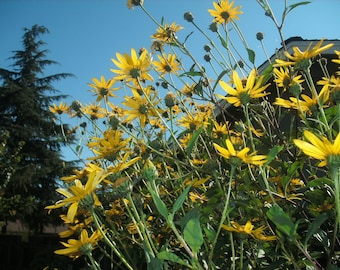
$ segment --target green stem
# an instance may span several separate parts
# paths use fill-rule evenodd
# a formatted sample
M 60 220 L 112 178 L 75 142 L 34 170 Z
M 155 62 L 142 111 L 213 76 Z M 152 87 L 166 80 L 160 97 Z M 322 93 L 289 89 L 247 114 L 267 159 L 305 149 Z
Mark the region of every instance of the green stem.
M 211 249 L 209 255 L 209 260 L 212 261 L 214 253 L 214 251 L 219 235 L 223 224 L 228 214 L 229 202 L 231 195 L 231 193 L 232 183 L 236 168 L 237 167 L 233 166 L 232 165 L 230 173 L 229 182 L 228 188 L 227 195 L 224 207 L 220 221 L 214 240 L 213 240 Z
M 91 209 L 90 211 L 95 223 L 97 228 L 100 232 L 103 237 L 104 240 L 108 245 L 114 252 L 118 257 L 124 264 L 127 268 L 128 270 L 132 270 L 134 269 L 129 263 L 126 259 L 116 247 L 114 243 L 108 238 L 106 234 L 103 230 L 98 220 L 97 214 L 95 213 L 94 209 Z
M 89 253 L 87 256 L 89 259 L 92 267 L 90 267 L 94 270 L 100 270 L 100 266 L 98 264 L 94 259 L 92 255 L 92 253 Z
M 334 167 L 336 168 L 331 168 L 332 172 L 332 176 L 334 181 L 335 193 L 336 210 L 337 212 L 337 220 L 340 230 L 340 174 L 339 172 L 340 168 L 338 167 Z

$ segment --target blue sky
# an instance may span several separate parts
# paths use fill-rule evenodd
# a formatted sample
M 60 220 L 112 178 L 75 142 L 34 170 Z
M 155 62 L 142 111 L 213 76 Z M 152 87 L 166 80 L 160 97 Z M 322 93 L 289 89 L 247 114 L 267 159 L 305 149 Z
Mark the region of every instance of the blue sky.
M 94 77 L 99 78 L 102 74 L 107 78 L 113 76 L 109 69 L 115 67 L 110 58 L 115 58 L 115 52 L 123 53 L 130 52 L 130 48 L 150 48 L 151 43 L 150 37 L 156 30 L 156 26 L 138 7 L 130 11 L 126 5 L 126 0 L 0 0 L 0 68 L 9 68 L 11 62 L 5 59 L 11 56 L 11 51 L 21 49 L 22 28 L 28 28 L 35 24 L 42 25 L 48 28 L 50 33 L 41 37 L 47 44 L 46 48 L 51 52 L 46 57 L 61 64 L 46 71 L 47 75 L 62 72 L 72 73 L 77 77 L 65 80 L 55 85 L 61 92 L 70 96 L 70 100 L 78 99 L 84 103 L 94 101 L 87 85 Z M 340 23 L 340 0 L 312 0 L 312 3 L 298 8 L 289 15 L 283 32 L 285 37 L 300 36 L 306 39 L 340 39 L 339 27 Z M 207 29 L 212 20 L 207 9 L 213 8 L 211 0 L 145 0 L 145 7 L 159 21 L 164 17 L 165 22 L 175 22 L 185 27 L 178 36 L 183 38 L 192 31 L 194 31 L 189 40 L 188 45 L 189 49 L 200 55 L 201 62 L 204 54 L 202 47 L 206 42 L 192 25 L 183 20 L 183 14 L 189 10 L 193 13 L 197 24 L 210 35 L 213 34 Z M 273 24 L 269 18 L 263 15 L 263 11 L 255 0 L 235 0 L 236 5 L 241 5 L 243 13 L 238 23 L 250 46 L 255 51 L 259 51 L 255 64 L 260 65 L 265 59 L 260 49 L 260 45 L 255 36 L 258 31 L 264 32 L 265 36 L 264 42 L 270 55 L 274 53 L 275 49 L 281 47 L 278 34 Z M 284 0 L 269 0 L 278 16 L 282 11 Z M 289 4 L 300 2 L 288 0 Z

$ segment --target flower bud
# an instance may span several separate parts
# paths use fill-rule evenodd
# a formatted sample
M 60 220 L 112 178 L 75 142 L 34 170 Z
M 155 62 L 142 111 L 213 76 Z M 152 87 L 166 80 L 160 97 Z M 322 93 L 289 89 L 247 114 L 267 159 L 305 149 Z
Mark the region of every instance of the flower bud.
M 211 60 L 211 58 L 209 54 L 205 54 L 204 56 L 204 60 L 207 62 L 210 62 Z
M 165 103 L 165 105 L 169 108 L 171 108 L 176 105 L 177 101 L 176 102 L 176 97 L 172 92 L 168 92 L 164 99 Z
M 194 18 L 193 14 L 190 12 L 186 12 L 184 15 L 184 19 L 189 22 L 193 22 Z
M 217 32 L 218 29 L 217 24 L 218 23 L 213 22 L 215 23 L 211 23 L 209 26 L 209 29 L 213 32 Z
M 261 41 L 262 39 L 263 41 L 264 36 L 263 32 L 258 32 L 256 35 L 257 40 Z
M 211 46 L 208 44 L 207 43 L 204 47 L 204 49 L 206 52 L 210 52 L 211 50 Z

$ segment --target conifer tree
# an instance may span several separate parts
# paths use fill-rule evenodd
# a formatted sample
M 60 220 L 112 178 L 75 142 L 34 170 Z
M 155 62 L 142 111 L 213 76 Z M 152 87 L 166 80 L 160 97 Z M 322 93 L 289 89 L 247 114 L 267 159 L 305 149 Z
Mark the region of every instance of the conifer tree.
M 55 191 L 60 177 L 70 169 L 70 164 L 64 161 L 61 152 L 63 141 L 61 134 L 61 127 L 54 120 L 54 115 L 49 111 L 49 107 L 60 98 L 66 98 L 53 86 L 54 82 L 70 77 L 73 74 L 65 73 L 50 75 L 43 74 L 48 66 L 57 64 L 57 62 L 45 59 L 48 50 L 40 48 L 46 44 L 40 39 L 41 35 L 48 33 L 48 29 L 43 26 L 34 25 L 31 29 L 24 28 L 22 40 L 23 50 L 13 51 L 11 70 L 0 68 L 0 177 L 0 220 L 19 219 L 33 230 L 40 232 L 45 224 L 53 223 L 53 216 L 49 216 L 44 209 L 45 206 L 55 202 Z M 68 130 L 67 126 L 63 126 L 64 130 Z

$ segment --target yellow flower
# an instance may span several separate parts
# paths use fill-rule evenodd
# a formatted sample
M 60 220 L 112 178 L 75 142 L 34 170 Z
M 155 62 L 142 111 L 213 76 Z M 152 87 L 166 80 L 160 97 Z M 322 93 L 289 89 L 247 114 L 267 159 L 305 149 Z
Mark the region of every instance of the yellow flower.
M 166 43 L 173 42 L 177 32 L 182 29 L 184 28 L 174 22 L 170 25 L 167 22 L 163 28 L 163 26 L 158 28 L 156 33 L 151 36 L 151 38 L 162 43 Z
M 274 81 L 278 87 L 282 87 L 284 90 L 285 91 L 295 84 L 300 84 L 305 81 L 302 78 L 301 80 L 302 75 L 299 75 L 295 76 L 292 74 L 290 74 L 289 70 L 286 68 L 281 67 L 278 69 L 279 68 L 274 68 L 274 73 L 276 76 L 275 80 Z
M 166 73 L 177 73 L 177 71 L 181 69 L 178 61 L 175 54 L 168 54 L 167 56 L 165 55 L 158 55 L 158 57 L 160 61 L 154 61 L 152 62 L 155 67 L 157 72 L 161 73 L 161 75 L 164 75 Z
M 119 130 L 115 130 L 109 129 L 104 132 L 104 138 L 99 138 L 95 137 L 91 138 L 91 142 L 88 143 L 88 147 L 96 154 L 96 156 L 88 159 L 92 160 L 104 158 L 111 160 L 117 159 L 116 158 L 117 154 L 121 151 L 128 150 L 127 146 L 131 139 L 131 138 L 126 139 L 122 139 L 122 132 Z
M 209 200 L 207 198 L 203 193 L 201 194 L 195 191 L 196 192 L 191 192 L 189 193 L 189 197 L 192 202 L 198 202 L 202 204 L 203 203 Z
M 209 122 L 208 123 L 209 119 L 210 113 L 204 112 L 197 112 L 194 114 L 185 114 L 182 118 L 178 120 L 178 125 L 186 128 L 191 131 L 197 130 L 198 129 L 203 126 L 206 127 L 208 126 Z
M 335 50 L 334 52 L 336 53 L 339 59 L 333 59 L 332 62 L 339 64 L 340 64 L 340 51 Z
M 99 240 L 102 238 L 100 231 L 95 231 L 89 238 L 87 230 L 83 229 L 81 232 L 80 237 L 78 240 L 74 239 L 70 239 L 66 242 L 68 243 L 62 242 L 60 243 L 66 247 L 65 249 L 60 249 L 55 251 L 56 254 L 61 255 L 69 256 L 71 258 L 75 259 L 83 255 L 89 255 L 93 249 L 95 249 Z
M 340 99 L 340 77 L 332 75 L 330 78 L 323 77 L 322 80 L 318 81 L 317 84 L 319 85 L 323 85 L 321 92 L 325 92 L 325 93 L 330 95 L 331 100 L 336 103 L 339 103 Z
M 121 88 L 115 88 L 111 87 L 113 86 L 115 82 L 116 81 L 112 79 L 107 81 L 105 80 L 104 76 L 101 76 L 100 82 L 98 79 L 94 78 L 92 79 L 93 83 L 91 84 L 87 84 L 92 88 L 94 88 L 90 91 L 96 93 L 93 95 L 97 96 L 96 102 L 98 102 L 102 100 L 104 97 L 105 101 L 108 101 L 108 97 L 113 97 L 115 96 L 112 91 L 118 90 Z
M 309 45 L 305 51 L 301 51 L 298 47 L 293 47 L 293 53 L 292 55 L 286 51 L 284 53 L 285 55 L 288 59 L 288 61 L 283 60 L 279 59 L 276 59 L 276 64 L 272 65 L 275 67 L 286 66 L 294 66 L 298 69 L 304 69 L 309 66 L 309 60 L 314 57 L 318 55 L 322 52 L 330 48 L 335 44 L 328 44 L 322 47 L 321 46 L 324 40 L 325 39 L 321 39 L 313 48 L 311 48 L 312 44 L 312 41 Z
M 60 104 L 59 105 L 53 104 L 53 107 L 50 106 L 49 108 L 52 113 L 57 114 L 61 114 L 65 112 L 69 111 L 69 107 L 66 103 L 60 102 Z
M 290 97 L 290 101 L 280 98 L 276 98 L 275 102 L 273 104 L 284 107 L 285 108 L 289 108 L 298 110 L 299 113 L 302 112 L 312 115 L 312 113 L 318 110 L 318 103 L 316 98 L 311 98 L 305 94 L 301 94 L 302 100 L 298 100 L 298 99 L 294 97 Z M 326 102 L 328 102 L 327 101 L 329 97 L 329 92 L 327 91 L 321 91 L 318 97 L 322 104 Z
M 238 9 L 242 8 L 241 7 L 241 6 L 234 7 L 234 1 L 233 1 L 229 3 L 229 0 L 222 0 L 218 3 L 214 2 L 213 3 L 215 10 L 211 9 L 208 9 L 209 14 L 214 17 L 216 18 L 212 21 L 219 24 L 226 23 L 230 22 L 235 19 L 239 19 L 238 15 L 244 13 Z
M 241 225 L 236 222 L 232 221 L 231 222 L 231 226 L 226 225 L 222 225 L 222 228 L 228 231 L 233 232 L 241 233 L 249 235 L 255 239 L 257 239 L 263 241 L 271 241 L 276 240 L 276 236 L 267 236 L 263 234 L 263 232 L 265 228 L 265 226 L 261 226 L 258 228 L 254 230 L 253 231 L 254 225 L 250 222 L 252 221 L 247 221 L 245 225 Z
M 256 82 L 256 71 L 254 68 L 250 73 L 246 81 L 245 85 L 243 85 L 242 81 L 239 76 L 235 70 L 233 70 L 231 77 L 232 80 L 235 85 L 236 89 L 232 87 L 228 84 L 223 81 L 220 81 L 220 86 L 229 94 L 226 96 L 224 96 L 217 94 L 218 98 L 224 99 L 235 106 L 238 107 L 242 105 L 247 105 L 251 99 L 260 98 L 270 94 L 263 91 L 269 86 L 269 84 L 262 86 L 263 80 L 263 76 L 259 77 Z
M 94 171 L 89 174 L 85 187 L 78 179 L 74 180 L 75 185 L 71 186 L 67 189 L 61 188 L 57 189 L 57 192 L 64 196 L 66 198 L 57 202 L 53 205 L 44 208 L 50 210 L 59 208 L 65 206 L 69 206 L 67 214 L 67 218 L 73 223 L 79 206 L 85 207 L 85 208 L 94 206 L 92 205 L 100 206 L 101 204 L 96 195 L 95 191 L 97 187 L 104 179 L 108 174 L 108 173 Z
M 327 165 L 332 168 L 334 166 L 339 166 L 340 162 L 340 132 L 336 137 L 333 143 L 329 141 L 326 137 L 322 136 L 321 139 L 308 130 L 304 130 L 304 136 L 308 142 L 302 140 L 296 139 L 293 140 L 296 146 L 302 150 L 305 154 L 315 159 L 318 159 L 322 161 L 318 164 L 319 168 Z
M 266 161 L 267 156 L 265 155 L 255 155 L 256 153 L 255 152 L 249 155 L 247 155 L 250 150 L 248 147 L 245 148 L 240 151 L 236 151 L 233 145 L 229 139 L 226 139 L 226 144 L 227 148 L 224 148 L 215 143 L 213 143 L 213 144 L 219 155 L 220 155 L 225 158 L 230 160 L 233 165 L 239 165 L 241 161 L 242 162 L 249 164 L 259 165 L 263 165 Z
M 94 104 L 90 104 L 83 108 L 83 112 L 86 114 L 88 114 L 92 121 L 93 120 L 100 119 L 100 118 L 104 118 L 106 115 L 106 110 L 103 108 L 102 108 L 100 103 L 96 104 L 95 102 Z
M 220 124 L 218 122 L 214 121 L 213 136 L 215 138 L 220 138 L 224 136 L 225 135 L 229 134 L 228 124 L 224 123 Z
M 127 54 L 122 55 L 118 53 L 116 53 L 117 60 L 112 59 L 113 63 L 120 69 L 110 69 L 113 73 L 117 74 L 114 80 L 126 80 L 127 82 L 139 80 L 148 80 L 152 81 L 153 79 L 149 73 L 151 65 L 151 58 L 146 49 L 143 49 L 139 57 L 134 49 L 131 49 L 131 56 Z
M 157 112 L 162 114 L 162 110 L 156 108 L 157 104 L 161 101 L 160 100 L 156 100 L 156 95 L 150 96 L 147 98 L 144 96 L 139 95 L 137 91 L 133 89 L 132 91 L 134 96 L 130 97 L 124 97 L 125 101 L 121 103 L 126 106 L 132 108 L 124 110 L 124 115 L 128 116 L 127 117 L 126 120 L 127 122 L 132 121 L 138 117 L 140 122 L 142 129 L 149 120 L 149 117 L 157 117 Z

